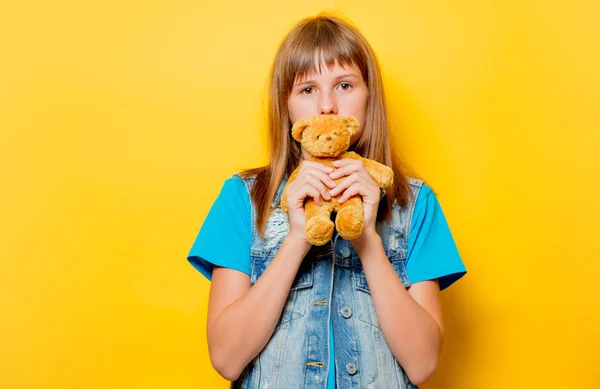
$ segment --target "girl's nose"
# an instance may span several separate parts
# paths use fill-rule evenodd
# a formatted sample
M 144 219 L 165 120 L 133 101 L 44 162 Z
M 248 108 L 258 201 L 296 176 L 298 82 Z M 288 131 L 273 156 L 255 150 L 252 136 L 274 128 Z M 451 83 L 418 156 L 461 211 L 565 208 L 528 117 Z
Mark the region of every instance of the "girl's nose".
M 320 102 L 320 107 L 319 107 L 321 115 L 322 114 L 337 114 L 337 106 L 332 96 L 328 94 L 324 94 Z
M 321 109 L 321 114 L 337 114 L 337 110 L 336 110 L 335 106 L 331 105 L 323 105 Z

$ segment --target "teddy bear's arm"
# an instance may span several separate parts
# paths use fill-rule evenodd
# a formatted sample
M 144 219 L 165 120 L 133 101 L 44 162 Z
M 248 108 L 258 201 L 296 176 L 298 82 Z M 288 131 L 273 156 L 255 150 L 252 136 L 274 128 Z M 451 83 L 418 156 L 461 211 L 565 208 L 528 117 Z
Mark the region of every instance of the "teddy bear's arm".
M 366 169 L 373 178 L 381 188 L 386 188 L 390 187 L 393 183 L 393 170 L 389 167 L 375 161 L 363 158 L 362 160 L 364 164 Z
M 372 177 L 381 188 L 387 188 L 393 184 L 393 173 L 392 169 L 387 166 L 370 159 L 364 158 L 354 152 L 348 152 L 339 157 L 341 158 L 356 159 L 362 161 L 366 169 Z

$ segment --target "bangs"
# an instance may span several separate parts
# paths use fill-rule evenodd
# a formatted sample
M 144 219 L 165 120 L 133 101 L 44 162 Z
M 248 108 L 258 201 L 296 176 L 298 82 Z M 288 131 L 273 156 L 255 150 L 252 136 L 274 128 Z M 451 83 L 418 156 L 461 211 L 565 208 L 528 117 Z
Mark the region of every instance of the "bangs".
M 287 52 L 283 59 L 283 88 L 286 94 L 290 92 L 295 81 L 301 80 L 314 73 L 320 74 L 326 66 L 329 70 L 336 64 L 345 67 L 355 64 L 361 72 L 364 81 L 368 86 L 367 69 L 367 59 L 361 48 L 360 42 L 346 31 L 340 31 L 338 25 L 331 23 L 326 20 L 316 20 L 301 27 L 289 43 Z

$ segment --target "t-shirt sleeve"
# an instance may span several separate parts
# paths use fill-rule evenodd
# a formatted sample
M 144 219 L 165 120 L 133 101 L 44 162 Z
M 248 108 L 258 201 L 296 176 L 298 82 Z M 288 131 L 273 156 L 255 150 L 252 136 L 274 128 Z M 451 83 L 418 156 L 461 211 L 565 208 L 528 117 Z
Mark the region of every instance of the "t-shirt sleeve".
M 189 262 L 209 280 L 212 280 L 212 273 L 214 266 L 227 267 L 250 275 L 250 250 L 252 237 L 249 194 L 243 181 L 239 177 L 235 176 L 225 181 L 219 194 L 209 211 L 199 231 L 187 258 Z
M 448 287 L 466 274 L 466 269 L 461 259 L 450 230 L 440 205 L 435 195 L 428 186 L 423 185 L 418 195 L 416 202 L 412 220 L 412 225 L 409 237 L 407 252 L 407 274 L 411 284 L 427 280 L 439 279 L 440 291 Z

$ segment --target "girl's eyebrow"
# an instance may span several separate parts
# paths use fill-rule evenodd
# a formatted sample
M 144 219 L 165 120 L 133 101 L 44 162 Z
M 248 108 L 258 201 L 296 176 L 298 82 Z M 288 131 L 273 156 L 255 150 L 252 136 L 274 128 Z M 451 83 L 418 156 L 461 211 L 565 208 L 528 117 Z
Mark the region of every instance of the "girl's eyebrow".
M 337 76 L 334 80 L 334 82 L 337 82 L 345 78 L 358 78 L 358 76 L 352 73 L 347 73 Z M 299 83 L 294 84 L 294 86 L 300 86 L 306 84 L 311 84 L 315 82 L 314 80 L 310 79 Z

